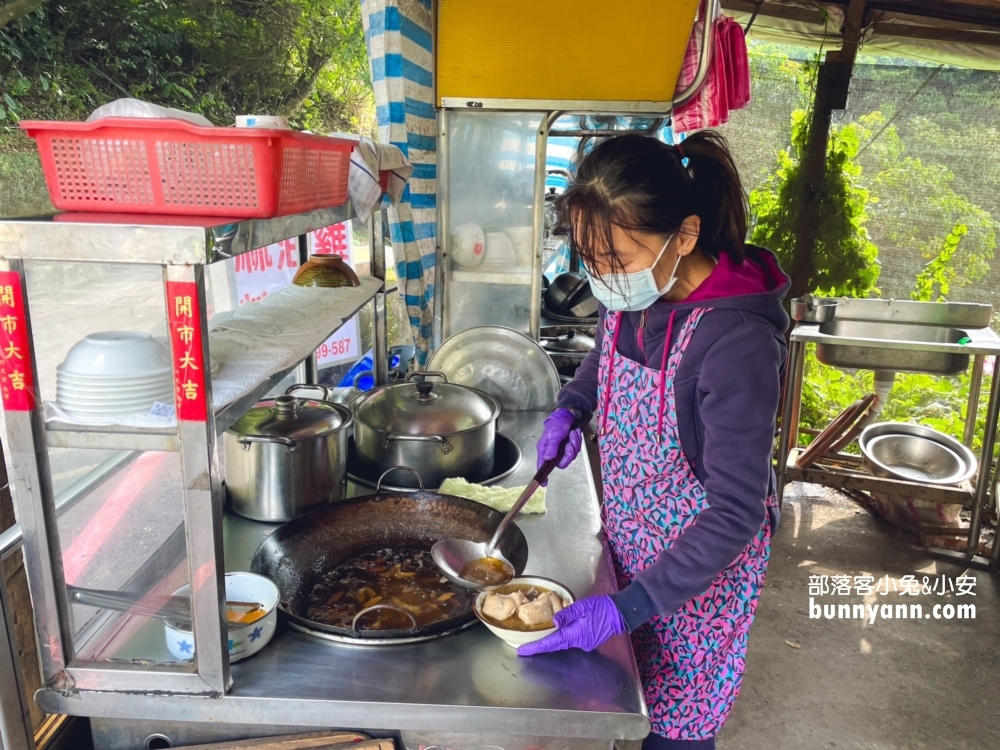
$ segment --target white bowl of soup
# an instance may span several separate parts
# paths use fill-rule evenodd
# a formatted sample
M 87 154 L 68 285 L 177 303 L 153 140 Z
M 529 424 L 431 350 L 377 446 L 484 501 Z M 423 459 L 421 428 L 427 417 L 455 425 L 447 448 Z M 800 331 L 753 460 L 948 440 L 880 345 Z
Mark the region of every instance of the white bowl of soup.
M 474 604 L 474 612 L 487 628 L 512 648 L 536 641 L 557 632 L 550 615 L 572 604 L 575 600 L 573 593 L 560 583 L 544 577 L 525 576 L 512 579 L 508 584 L 479 592 Z M 502 601 L 487 599 L 490 597 L 504 597 Z M 518 603 L 522 597 L 526 601 Z
M 271 640 L 276 630 L 279 592 L 275 584 L 265 577 L 247 572 L 236 572 L 225 575 L 226 601 L 260 604 L 260 609 L 251 612 L 227 611 L 227 618 L 232 621 L 229 625 L 228 642 L 230 662 L 234 663 L 257 653 Z M 166 643 L 169 651 L 179 661 L 190 661 L 195 655 L 193 632 L 188 627 L 165 617 L 164 623 Z M 173 593 L 177 596 L 190 596 L 190 586 L 186 585 Z

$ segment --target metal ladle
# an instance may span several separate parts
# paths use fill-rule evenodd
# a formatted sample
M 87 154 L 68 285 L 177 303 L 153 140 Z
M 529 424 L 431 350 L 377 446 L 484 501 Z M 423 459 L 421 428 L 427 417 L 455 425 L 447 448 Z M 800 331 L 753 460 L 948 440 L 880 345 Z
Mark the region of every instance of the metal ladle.
M 190 629 L 192 625 L 191 603 L 189 597 L 175 596 L 148 601 L 141 595 L 128 592 L 87 589 L 69 586 L 68 591 L 70 601 L 79 604 L 172 621 L 183 629 Z M 262 609 L 263 605 L 256 602 L 227 601 L 227 609 L 249 612 Z M 248 624 L 226 619 L 227 625 L 238 627 Z
M 511 508 L 500 522 L 491 538 L 488 542 L 474 542 L 462 539 L 445 539 L 434 544 L 431 551 L 433 561 L 449 581 L 461 587 L 477 590 L 500 584 L 480 584 L 462 578 L 461 573 L 469 564 L 482 559 L 493 558 L 504 563 L 509 570 L 514 571 L 514 566 L 495 548 L 504 533 L 528 501 L 547 478 L 564 455 L 569 435 L 574 430 L 583 428 L 588 420 L 584 416 L 574 422 L 566 439 L 562 441 L 555 457 L 543 463 Z

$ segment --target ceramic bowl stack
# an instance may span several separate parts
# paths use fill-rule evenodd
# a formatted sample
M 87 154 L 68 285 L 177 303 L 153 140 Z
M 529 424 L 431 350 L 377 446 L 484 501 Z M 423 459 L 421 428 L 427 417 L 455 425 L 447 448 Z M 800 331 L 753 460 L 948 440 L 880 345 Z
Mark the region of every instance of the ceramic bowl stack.
M 57 367 L 57 405 L 69 416 L 76 420 L 90 422 L 110 422 L 123 415 L 147 413 L 155 402 L 173 404 L 173 378 L 168 349 L 162 342 L 145 333 L 130 331 L 115 331 L 91 334 L 73 346 L 63 363 Z
M 501 230 L 485 231 L 485 248 L 484 255 L 478 270 L 509 271 L 517 266 L 517 255 L 512 241 L 509 235 Z

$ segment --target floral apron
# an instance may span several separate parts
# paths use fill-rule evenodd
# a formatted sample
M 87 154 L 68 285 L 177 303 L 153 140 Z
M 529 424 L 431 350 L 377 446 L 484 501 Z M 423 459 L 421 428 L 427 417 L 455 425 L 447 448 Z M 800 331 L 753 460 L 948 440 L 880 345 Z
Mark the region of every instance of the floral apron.
M 657 370 L 616 355 L 620 314 L 606 315 L 599 378 L 605 389 L 598 409 L 604 500 L 602 514 L 620 587 L 628 585 L 639 571 L 652 563 L 708 505 L 705 490 L 682 452 L 677 425 L 673 383 L 681 359 L 706 309 L 696 309 L 687 317 L 674 346 L 670 347 L 675 316 L 670 317 L 661 367 Z M 653 731 L 672 740 L 699 740 L 714 737 L 728 715 L 741 684 L 748 635 L 766 568 L 772 531 L 767 520 L 737 559 L 716 578 L 705 593 L 689 601 L 670 617 L 656 617 L 633 633 L 632 638 Z M 774 496 L 767 498 L 767 506 L 778 504 Z

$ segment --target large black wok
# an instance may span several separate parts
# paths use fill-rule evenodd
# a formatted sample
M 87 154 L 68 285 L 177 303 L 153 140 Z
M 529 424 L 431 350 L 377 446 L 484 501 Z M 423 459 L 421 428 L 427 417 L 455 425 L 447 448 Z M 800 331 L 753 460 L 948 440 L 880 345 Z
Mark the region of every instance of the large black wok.
M 375 494 L 353 498 L 313 510 L 282 525 L 263 542 L 254 555 L 251 570 L 272 580 L 280 591 L 279 608 L 292 624 L 308 631 L 341 639 L 378 640 L 406 640 L 431 638 L 460 629 L 476 619 L 470 607 L 464 612 L 436 622 L 403 630 L 365 630 L 360 624 L 357 631 L 310 620 L 307 616 L 311 593 L 323 574 L 365 552 L 387 548 L 430 548 L 439 540 L 453 538 L 487 542 L 505 514 L 471 500 L 429 491 L 403 492 L 383 490 Z M 512 524 L 501 539 L 498 548 L 514 566 L 516 574 L 522 574 L 528 558 L 527 542 L 521 530 Z

